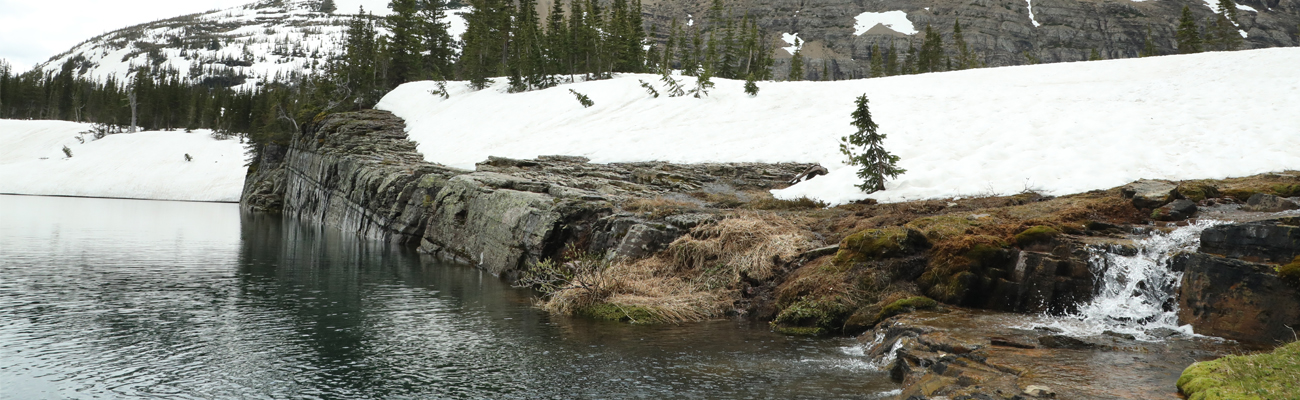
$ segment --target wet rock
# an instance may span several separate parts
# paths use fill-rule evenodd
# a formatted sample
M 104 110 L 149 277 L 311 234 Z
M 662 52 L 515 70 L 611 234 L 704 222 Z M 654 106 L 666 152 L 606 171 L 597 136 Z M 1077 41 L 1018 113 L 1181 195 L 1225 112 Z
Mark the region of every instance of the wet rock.
M 1196 203 L 1186 199 L 1179 199 L 1160 207 L 1152 211 L 1151 218 L 1160 221 L 1181 221 L 1192 217 L 1198 210 Z
M 1228 224 L 1211 227 L 1202 232 L 1200 252 L 1251 261 L 1275 263 L 1286 263 L 1300 255 L 1300 226 L 1296 226 L 1291 219 L 1286 218 L 1238 224 Z
M 1140 180 L 1121 187 L 1121 195 L 1132 200 L 1134 206 L 1140 209 L 1153 209 L 1164 205 L 1172 201 L 1177 198 L 1176 185 L 1169 182 L 1153 180 Z
M 992 346 L 1012 347 L 1014 348 L 1031 349 L 1038 347 L 1033 344 L 1019 340 L 999 337 L 994 337 L 989 339 Z
M 1267 212 L 1276 212 L 1296 209 L 1300 209 L 1300 205 L 1291 200 L 1270 194 L 1257 193 L 1248 198 L 1246 205 L 1243 205 L 1241 209 L 1246 211 Z
M 1167 338 L 1180 335 L 1182 334 L 1182 332 L 1169 328 L 1160 327 L 1146 331 L 1147 335 L 1157 338 Z
M 1046 348 L 1061 349 L 1083 350 L 1100 348 L 1102 346 L 1075 338 L 1063 335 L 1049 335 L 1038 338 L 1038 341 L 1041 346 Z
M 1110 330 L 1107 330 L 1102 333 L 1103 335 L 1118 338 L 1133 341 L 1131 340 L 1136 340 L 1136 336 L 1129 334 L 1114 331 Z
M 1196 333 L 1249 342 L 1270 342 L 1295 340 L 1291 327 L 1300 326 L 1300 290 L 1277 277 L 1274 265 L 1251 262 L 1200 253 L 1184 253 L 1175 257 L 1173 263 L 1183 269 L 1184 273 L 1179 293 L 1179 322 L 1192 325 Z

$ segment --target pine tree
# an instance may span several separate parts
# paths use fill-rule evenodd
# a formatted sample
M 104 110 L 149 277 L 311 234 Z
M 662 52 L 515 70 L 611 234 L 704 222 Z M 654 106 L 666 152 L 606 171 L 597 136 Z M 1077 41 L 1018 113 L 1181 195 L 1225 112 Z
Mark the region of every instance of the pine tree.
M 567 66 L 571 49 L 569 40 L 570 36 L 568 30 L 561 1 L 554 0 L 547 21 L 546 39 L 547 73 L 553 75 L 559 75 L 564 74 L 568 71 Z
M 759 91 L 759 88 L 756 84 L 753 73 L 747 76 L 746 81 L 744 85 L 744 92 L 752 97 L 756 97 Z
M 442 80 L 455 77 L 452 66 L 454 62 L 457 44 L 449 32 L 450 24 L 444 21 L 448 7 L 446 0 L 420 0 L 420 10 L 417 16 L 420 23 L 423 55 L 423 62 L 422 69 L 427 79 Z
M 1211 25 L 1214 39 L 1214 47 L 1219 50 L 1233 51 L 1239 48 L 1242 42 L 1238 26 L 1236 9 L 1236 5 L 1230 0 L 1219 0 L 1218 5 L 1219 10 L 1212 19 Z M 1208 43 L 1206 47 L 1210 47 Z
M 1147 57 L 1158 56 L 1159 54 L 1153 42 L 1151 35 L 1151 31 L 1149 27 L 1146 30 L 1146 34 L 1142 50 L 1139 53 L 1139 57 Z
M 337 10 L 334 0 L 323 0 L 318 7 L 318 11 L 324 13 L 332 13 Z
M 878 126 L 872 121 L 867 98 L 864 93 L 855 100 L 856 109 L 851 114 L 853 120 L 851 124 L 857 128 L 857 132 L 841 139 L 840 149 L 841 153 L 848 157 L 848 164 L 860 166 L 856 176 L 863 179 L 862 183 L 855 186 L 869 193 L 885 190 L 884 181 L 888 178 L 893 179 L 907 171 L 896 166 L 900 158 L 889 153 L 881 146 L 886 135 L 877 132 Z
M 925 32 L 925 37 L 917 62 L 917 73 L 939 72 L 944 70 L 944 53 L 942 39 L 940 34 L 927 25 Z
M 388 51 L 390 61 L 388 74 L 390 88 L 408 82 L 421 79 L 423 63 L 420 57 L 423 43 L 421 39 L 421 21 L 418 16 L 419 6 L 417 0 L 390 0 L 389 7 L 392 12 L 385 19 L 385 25 L 390 32 Z
M 880 53 L 880 48 L 878 44 L 873 44 L 871 48 L 870 62 L 869 66 L 870 66 L 869 76 L 874 78 L 884 76 L 884 60 Z
M 804 62 L 801 52 L 801 42 L 797 37 L 794 44 L 795 50 L 792 56 L 790 70 L 787 79 L 789 81 L 799 81 L 803 80 L 804 76 L 803 66 Z
M 1097 49 L 1093 48 L 1092 48 L 1088 57 L 1088 61 L 1097 61 L 1102 59 Z
M 888 76 L 900 75 L 899 67 L 898 50 L 891 41 L 889 52 L 886 58 L 885 75 Z
M 974 54 L 970 49 L 966 42 L 958 19 L 954 21 L 953 34 L 953 41 L 957 48 L 957 53 L 958 57 L 956 65 L 956 69 L 962 70 L 963 69 L 975 68 L 979 66 Z
M 1184 6 L 1181 15 L 1179 24 L 1177 29 L 1176 38 L 1178 50 L 1181 54 L 1185 54 L 1198 53 L 1202 51 L 1201 44 L 1201 37 L 1198 26 L 1188 6 Z

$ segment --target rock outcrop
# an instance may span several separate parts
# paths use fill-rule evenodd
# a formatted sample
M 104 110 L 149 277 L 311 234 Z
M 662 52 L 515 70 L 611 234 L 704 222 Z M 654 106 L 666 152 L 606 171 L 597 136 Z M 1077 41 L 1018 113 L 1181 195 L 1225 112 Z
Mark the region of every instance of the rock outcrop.
M 1300 220 L 1290 218 L 1211 227 L 1202 233 L 1201 252 L 1181 254 L 1174 259 L 1173 268 L 1184 272 L 1179 295 L 1179 318 L 1181 323 L 1191 324 L 1197 333 L 1250 342 L 1294 341 L 1293 327 L 1300 326 L 1300 287 L 1279 277 L 1279 265 L 1290 262 L 1300 255 Z
M 749 191 L 772 189 L 807 168 L 808 164 L 769 164 L 747 163 L 679 165 L 662 163 L 590 164 L 582 157 L 550 156 L 529 161 L 493 157 L 472 171 L 458 170 L 427 162 L 406 135 L 404 121 L 387 111 L 368 110 L 329 115 L 306 125 L 287 148 L 267 147 L 252 170 L 241 202 L 246 210 L 281 212 L 288 218 L 334 227 L 360 236 L 419 246 L 420 250 L 444 259 L 476 265 L 494 274 L 510 274 L 547 258 L 571 257 L 580 252 L 636 259 L 655 253 L 694 226 L 713 220 L 712 214 L 679 210 L 669 213 L 644 215 L 626 211 L 619 206 L 632 200 L 663 199 L 668 203 L 696 205 L 705 210 L 709 199 L 737 198 Z

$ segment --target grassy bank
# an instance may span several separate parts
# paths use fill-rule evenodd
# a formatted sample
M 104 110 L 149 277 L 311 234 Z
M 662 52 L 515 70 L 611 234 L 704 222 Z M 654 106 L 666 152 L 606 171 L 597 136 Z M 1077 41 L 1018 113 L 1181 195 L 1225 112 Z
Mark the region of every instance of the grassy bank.
M 1245 400 L 1294 399 L 1300 392 L 1300 342 L 1293 342 L 1266 353 L 1248 355 L 1228 356 L 1214 360 L 1196 363 L 1185 369 L 1177 383 L 1179 390 L 1191 400 Z

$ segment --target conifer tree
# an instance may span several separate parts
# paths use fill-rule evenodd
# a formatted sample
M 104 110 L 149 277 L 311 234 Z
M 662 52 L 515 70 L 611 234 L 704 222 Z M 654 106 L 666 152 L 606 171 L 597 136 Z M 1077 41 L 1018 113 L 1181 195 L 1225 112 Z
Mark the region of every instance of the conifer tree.
M 957 49 L 957 57 L 956 69 L 964 69 L 975 68 L 979 66 L 974 54 L 970 49 L 964 38 L 959 19 L 954 21 L 953 34 L 953 41 Z
M 567 68 L 570 51 L 570 37 L 563 10 L 561 0 L 554 0 L 551 7 L 551 11 L 547 19 L 546 42 L 547 66 L 546 73 L 552 75 L 560 75 L 569 72 Z
M 878 126 L 872 121 L 867 98 L 864 93 L 855 100 L 856 109 L 851 114 L 853 119 L 851 123 L 858 131 L 841 139 L 840 149 L 841 153 L 848 157 L 848 165 L 861 166 L 856 175 L 864 181 L 856 186 L 869 193 L 885 190 L 884 182 L 906 172 L 906 170 L 896 167 L 899 157 L 888 153 L 881 145 L 887 135 L 877 132 Z
M 424 73 L 423 78 L 428 78 L 436 80 L 443 80 L 454 77 L 454 72 L 452 68 L 456 55 L 457 44 L 449 32 L 450 24 L 444 21 L 448 7 L 447 0 L 420 0 L 420 10 L 417 16 L 421 30 L 422 69 Z
M 878 44 L 873 44 L 871 48 L 869 76 L 874 78 L 884 76 L 884 63 L 882 55 L 880 53 L 880 48 Z
M 744 85 L 744 89 L 745 93 L 752 97 L 758 96 L 759 88 L 756 84 L 753 73 L 747 76 L 746 81 Z
M 422 71 L 423 63 L 420 56 L 423 45 L 421 38 L 421 21 L 418 15 L 419 7 L 417 0 L 391 0 L 388 5 L 392 12 L 385 19 L 385 25 L 390 32 L 388 51 L 390 62 L 388 74 L 389 82 L 389 87 L 396 87 L 397 85 L 422 78 Z
M 1159 55 L 1157 50 L 1153 42 L 1151 35 L 1151 31 L 1149 27 L 1146 30 L 1146 34 L 1142 50 L 1139 53 L 1139 57 L 1150 57 Z
M 1219 9 L 1212 18 L 1210 23 L 1214 45 L 1215 49 L 1230 51 L 1235 50 L 1240 47 L 1242 41 L 1239 32 L 1236 9 L 1236 5 L 1230 0 L 1219 0 L 1218 5 Z M 1211 47 L 1208 42 L 1205 47 Z
M 1176 35 L 1178 51 L 1182 54 L 1198 53 L 1202 51 L 1201 44 L 1201 37 L 1198 26 L 1188 6 L 1184 6 L 1181 15 Z
M 1095 61 L 1100 60 L 1102 59 L 1100 55 L 1100 54 L 1096 48 L 1092 48 L 1089 55 L 1088 60 L 1089 61 Z
M 891 41 L 890 48 L 886 60 L 886 64 L 885 68 L 886 76 L 894 76 L 900 74 L 899 67 L 898 50 Z
M 329 13 L 331 14 L 338 9 L 337 8 L 334 0 L 322 0 L 318 6 L 317 11 L 324 13 Z
M 794 44 L 795 50 L 792 56 L 790 70 L 787 79 L 789 81 L 799 81 L 803 80 L 804 74 L 803 67 L 804 61 L 801 52 L 801 42 L 797 37 Z
M 917 73 L 939 72 L 944 70 L 944 55 L 942 39 L 940 34 L 927 25 L 925 32 L 925 37 L 917 62 Z

